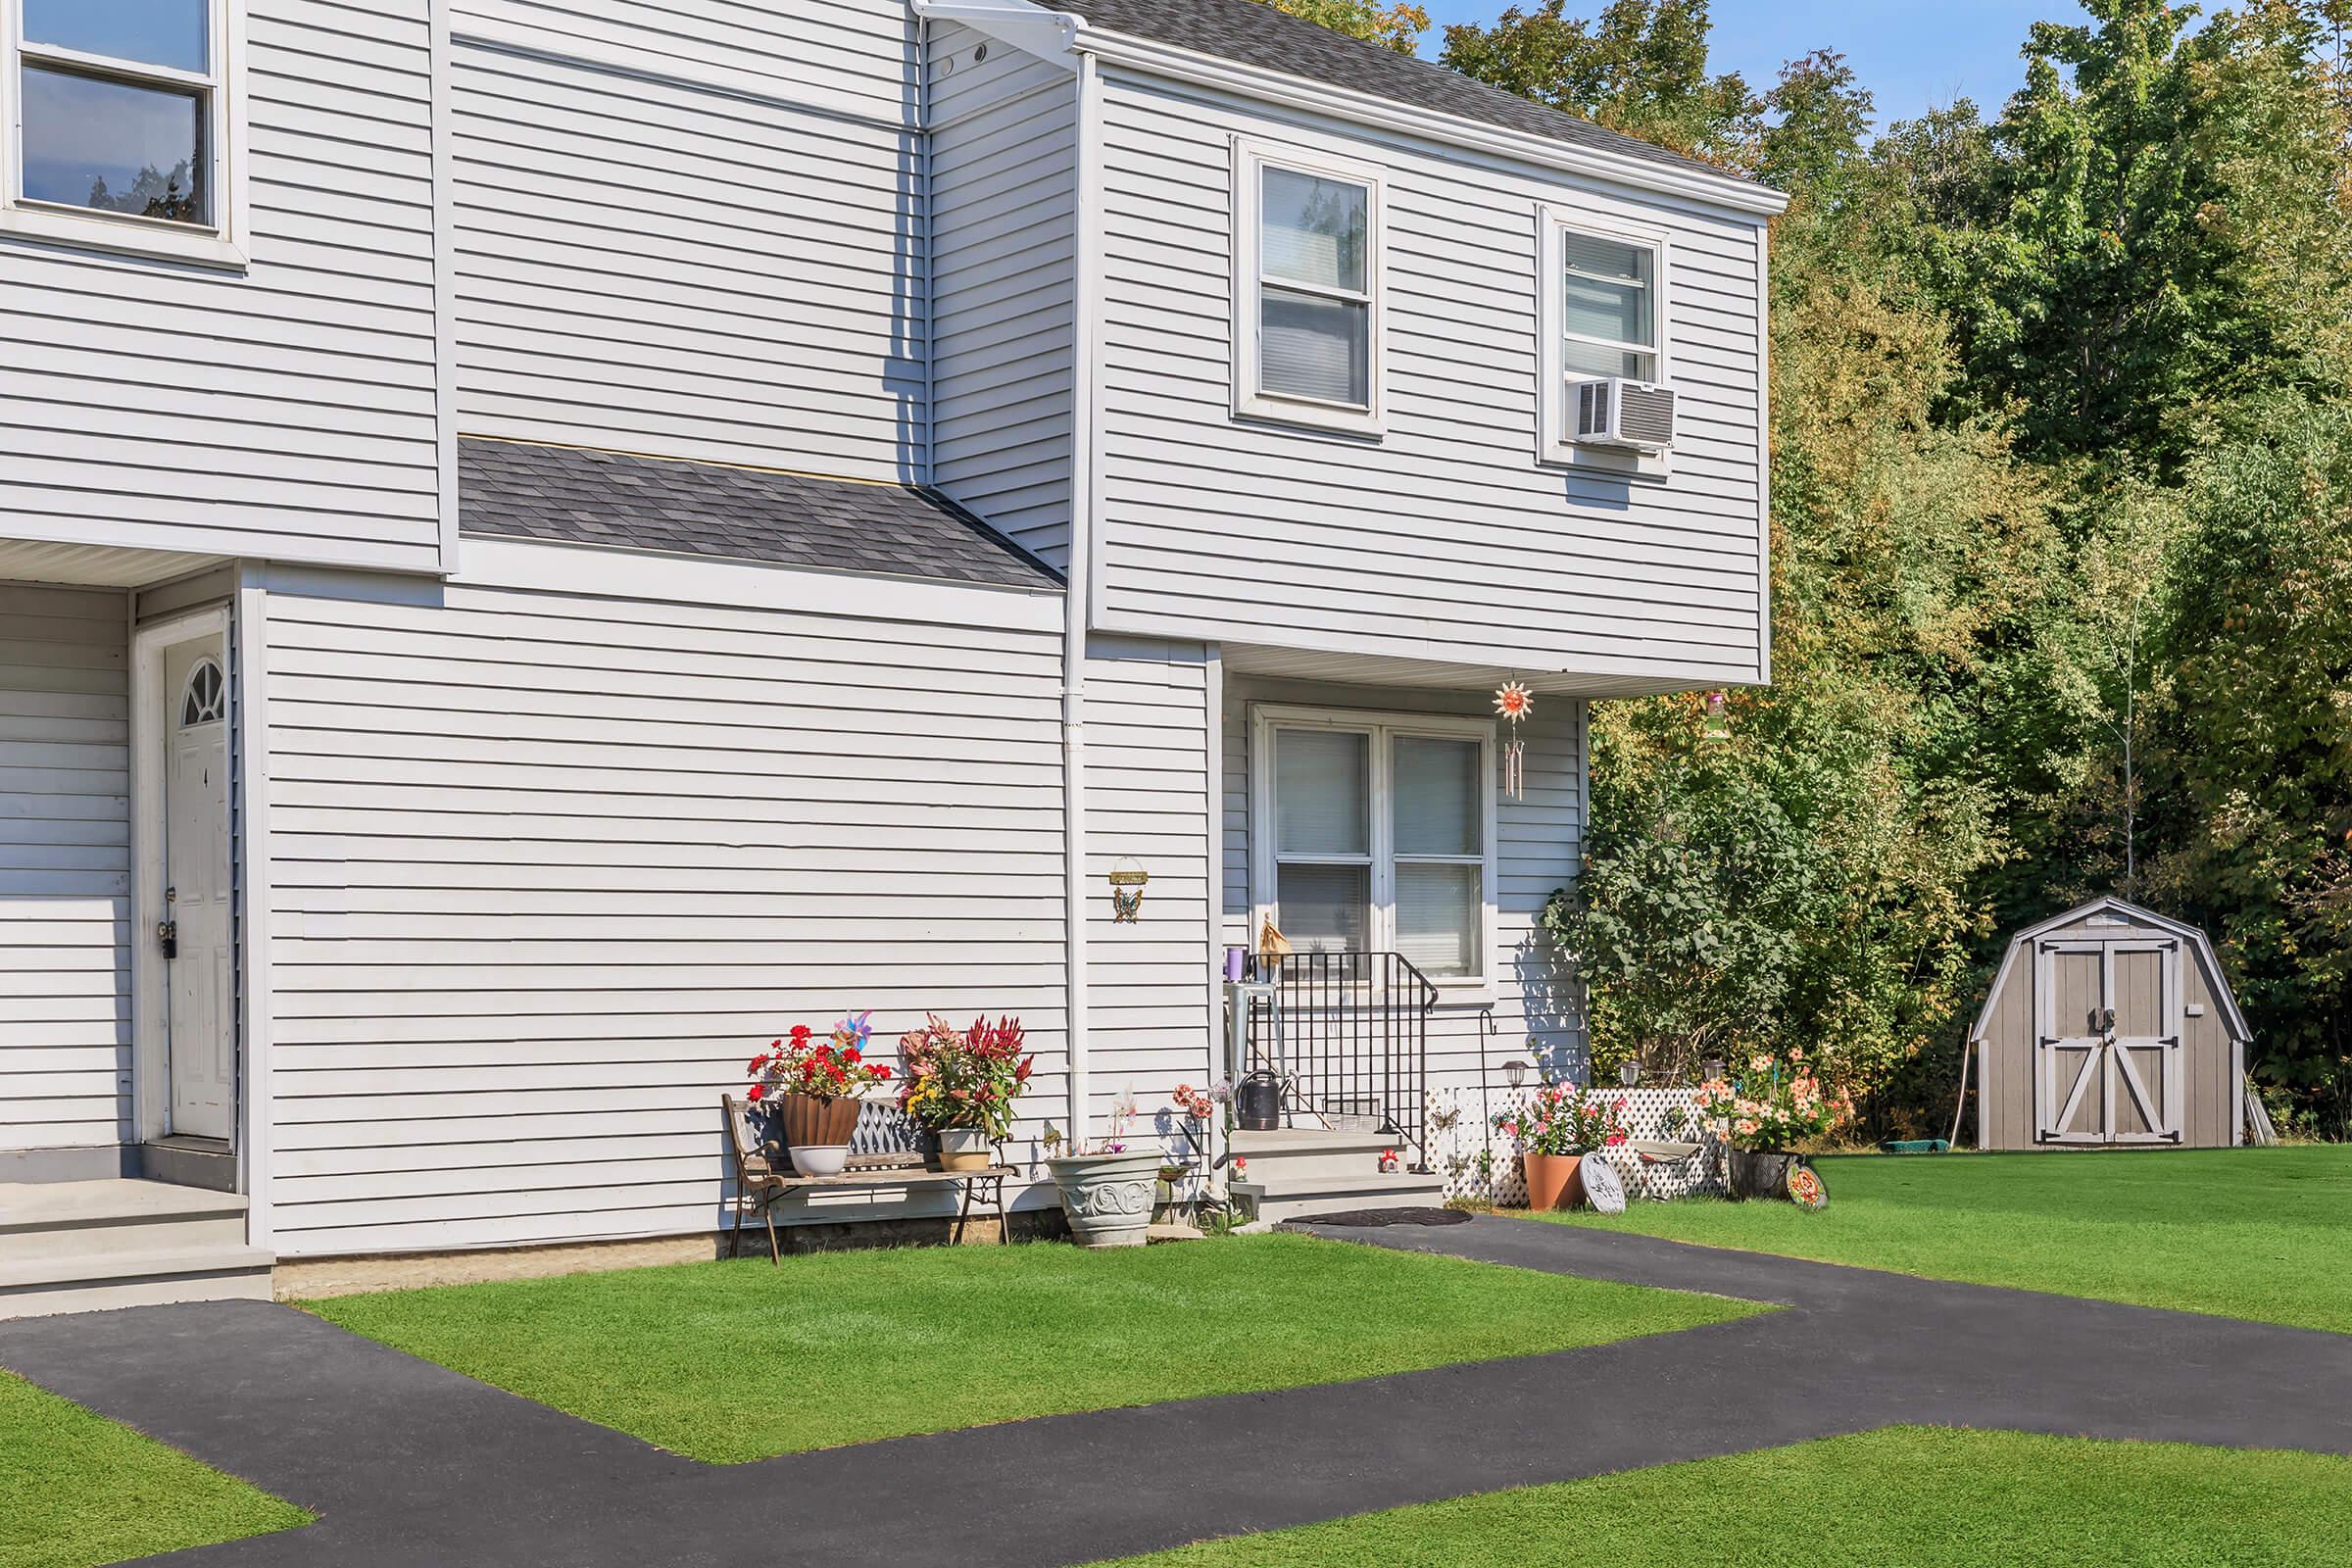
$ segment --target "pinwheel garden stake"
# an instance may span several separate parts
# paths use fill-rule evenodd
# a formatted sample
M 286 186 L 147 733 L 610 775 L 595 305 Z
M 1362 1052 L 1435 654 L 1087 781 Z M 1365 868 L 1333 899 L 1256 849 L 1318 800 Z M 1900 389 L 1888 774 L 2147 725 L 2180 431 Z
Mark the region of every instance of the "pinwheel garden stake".
M 1494 694 L 1494 707 L 1510 727 L 1503 757 L 1503 789 L 1514 800 L 1524 799 L 1524 746 L 1518 730 L 1519 723 L 1533 712 L 1533 698 L 1523 683 L 1512 680 L 1503 684 Z

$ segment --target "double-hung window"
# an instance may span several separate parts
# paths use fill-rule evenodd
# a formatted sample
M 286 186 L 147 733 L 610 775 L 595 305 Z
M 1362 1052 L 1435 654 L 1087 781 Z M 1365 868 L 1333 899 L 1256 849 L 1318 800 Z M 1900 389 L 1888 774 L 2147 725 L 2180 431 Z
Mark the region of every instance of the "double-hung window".
M 0 134 L 8 139 L 0 181 L 0 230 L 204 262 L 234 262 L 231 137 L 232 0 L 0 0 L 0 38 L 8 49 L 0 88 Z
M 1494 876 L 1493 725 L 1480 720 L 1263 707 L 1253 721 L 1253 885 L 1257 907 L 1298 951 L 1396 951 L 1436 981 L 1475 986 L 1489 975 Z
M 1667 240 L 1661 231 L 1596 221 L 1586 215 L 1547 208 L 1542 210 L 1539 287 L 1542 376 L 1542 449 L 1547 457 L 1569 457 L 1573 446 L 1573 402 L 1568 389 L 1579 381 L 1615 377 L 1658 383 L 1667 379 L 1667 346 L 1664 333 Z
M 1381 187 L 1377 175 L 1365 167 L 1240 141 L 1236 143 L 1236 236 L 1235 411 L 1238 415 L 1363 434 L 1378 433 L 1381 415 Z

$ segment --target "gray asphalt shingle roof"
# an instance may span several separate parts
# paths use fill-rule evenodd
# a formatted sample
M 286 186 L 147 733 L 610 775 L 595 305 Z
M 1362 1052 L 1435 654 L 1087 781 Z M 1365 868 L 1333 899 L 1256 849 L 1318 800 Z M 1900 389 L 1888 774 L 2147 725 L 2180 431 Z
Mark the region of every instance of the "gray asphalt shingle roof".
M 952 500 L 926 489 L 488 439 L 460 440 L 460 514 L 463 532 L 1013 587 L 1057 590 L 1063 585 L 1055 573 Z
M 1036 0 L 1050 10 L 1078 14 L 1092 26 L 1573 145 L 1736 179 L 1732 172 L 1475 80 L 1449 69 L 1299 20 L 1256 0 Z

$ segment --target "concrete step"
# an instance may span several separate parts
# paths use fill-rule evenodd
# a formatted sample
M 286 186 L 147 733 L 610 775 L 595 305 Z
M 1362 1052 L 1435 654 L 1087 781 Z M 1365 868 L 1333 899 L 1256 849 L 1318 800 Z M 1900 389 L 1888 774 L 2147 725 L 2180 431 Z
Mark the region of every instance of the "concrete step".
M 1233 1135 L 1231 1151 L 1247 1159 L 1248 1179 L 1280 1190 L 1379 1176 L 1379 1159 L 1384 1152 L 1395 1151 L 1402 1162 L 1411 1159 L 1410 1151 L 1392 1135 L 1284 1129 L 1272 1132 L 1238 1132 Z
M 147 1251 L 119 1251 L 103 1257 L 16 1259 L 0 1262 L 0 1320 L 189 1301 L 270 1298 L 272 1253 L 239 1244 Z
M 1275 1223 L 1325 1213 L 1373 1208 L 1443 1207 L 1445 1200 L 1443 1179 L 1436 1175 L 1420 1176 L 1402 1172 L 1392 1175 L 1321 1179 L 1284 1184 L 1266 1183 L 1267 1191 L 1259 1205 L 1259 1218 Z
M 246 1236 L 246 1201 L 241 1196 L 141 1180 L 118 1179 L 0 1185 L 0 1264 L 105 1257 L 124 1253 L 182 1252 L 201 1249 L 243 1246 Z
M 236 1160 L 230 1146 L 223 1141 L 175 1136 L 141 1146 L 138 1152 L 140 1174 L 146 1180 L 223 1193 L 233 1193 L 236 1183 Z

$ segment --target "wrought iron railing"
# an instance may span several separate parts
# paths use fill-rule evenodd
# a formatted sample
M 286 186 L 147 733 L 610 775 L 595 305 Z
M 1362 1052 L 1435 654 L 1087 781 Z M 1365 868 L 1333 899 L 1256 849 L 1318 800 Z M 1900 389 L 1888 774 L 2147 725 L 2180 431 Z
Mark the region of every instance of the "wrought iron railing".
M 1375 1130 L 1396 1137 L 1417 1171 L 1429 1168 L 1426 1100 L 1428 1020 L 1439 995 L 1436 985 L 1398 953 L 1348 951 L 1259 955 L 1250 960 L 1250 979 L 1273 985 L 1272 997 L 1251 1005 L 1246 1070 L 1270 1069 L 1285 1079 L 1295 1116 L 1342 1129 Z

